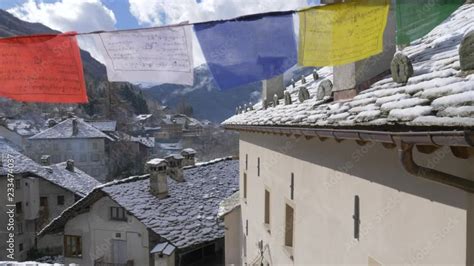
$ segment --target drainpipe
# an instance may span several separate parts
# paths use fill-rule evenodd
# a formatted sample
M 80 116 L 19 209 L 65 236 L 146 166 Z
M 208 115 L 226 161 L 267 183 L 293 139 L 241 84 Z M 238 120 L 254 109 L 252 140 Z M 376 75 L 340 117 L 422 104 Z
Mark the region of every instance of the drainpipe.
M 416 164 L 413 159 L 413 149 L 414 145 L 402 142 L 401 142 L 399 146 L 399 154 L 400 160 L 405 170 L 409 173 L 413 175 L 446 185 L 458 188 L 470 193 L 474 193 L 474 181 L 456 176 L 433 169 L 424 167 Z

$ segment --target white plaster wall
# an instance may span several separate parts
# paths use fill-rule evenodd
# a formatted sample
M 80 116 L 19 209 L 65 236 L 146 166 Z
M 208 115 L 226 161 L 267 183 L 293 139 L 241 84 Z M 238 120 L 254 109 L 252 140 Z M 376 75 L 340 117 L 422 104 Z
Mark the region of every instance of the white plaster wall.
M 241 210 L 239 206 L 224 216 L 225 232 L 225 265 L 242 265 L 242 237 L 242 223 Z
M 83 256 L 81 259 L 73 258 L 65 258 L 65 263 L 77 263 L 81 265 L 93 265 L 96 259 L 103 257 L 105 262 L 112 262 L 111 241 L 114 237 L 116 233 L 121 233 L 122 239 L 127 241 L 127 254 L 128 260 L 133 260 L 135 265 L 149 265 L 149 255 L 148 232 L 145 226 L 135 218 L 129 215 L 127 222 L 115 221 L 109 220 L 109 208 L 112 206 L 120 207 L 108 197 L 104 197 L 92 205 L 91 211 L 78 215 L 67 222 L 64 231 L 64 235 L 78 235 L 82 236 L 82 244 Z
M 337 142 L 330 140 L 323 142 L 317 139 L 291 138 L 260 134 L 240 133 L 240 151 L 241 187 L 243 172 L 248 173 L 247 200 L 242 202 L 242 221 L 245 234 L 245 220 L 250 224 L 246 238 L 247 264 L 259 260 L 257 241 L 264 240 L 264 259 L 273 264 L 367 264 L 369 256 L 384 265 L 395 264 L 415 265 L 426 264 L 466 265 L 468 254 L 472 254 L 472 244 L 468 247 L 468 227 L 472 243 L 473 221 L 467 222 L 468 211 L 472 214 L 472 197 L 463 191 L 421 179 L 410 175 L 403 170 L 399 161 L 396 149 L 386 149 L 379 144 L 360 146 L 351 141 Z M 466 160 L 454 158 L 449 150 L 443 149 L 429 155 L 415 153 L 415 160 L 421 164 L 464 177 L 474 179 L 473 158 Z M 295 207 L 294 261 L 284 247 L 284 223 L 286 202 Z M 360 240 L 356 241 L 353 237 L 354 195 L 360 196 Z M 271 191 L 271 234 L 264 227 L 264 188 Z M 295 178 L 295 200 L 290 200 L 290 176 L 293 171 Z M 261 162 L 261 175 L 257 178 L 257 156 Z M 245 154 L 249 155 L 248 170 L 245 169 Z

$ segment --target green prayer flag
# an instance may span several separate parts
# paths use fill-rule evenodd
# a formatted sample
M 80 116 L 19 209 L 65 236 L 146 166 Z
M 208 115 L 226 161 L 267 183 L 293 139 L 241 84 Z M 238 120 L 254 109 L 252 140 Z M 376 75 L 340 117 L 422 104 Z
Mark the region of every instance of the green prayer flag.
M 422 37 L 428 33 L 447 18 L 460 6 L 466 1 L 464 0 L 397 0 L 396 3 L 397 31 L 397 44 L 408 44 L 412 41 Z

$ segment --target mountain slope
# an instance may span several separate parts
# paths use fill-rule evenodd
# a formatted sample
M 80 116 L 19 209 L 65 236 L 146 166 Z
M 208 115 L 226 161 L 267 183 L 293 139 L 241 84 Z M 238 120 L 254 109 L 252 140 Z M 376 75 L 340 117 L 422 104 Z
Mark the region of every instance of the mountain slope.
M 216 122 L 220 122 L 234 114 L 237 106 L 252 102 L 254 103 L 260 100 L 261 92 L 261 82 L 257 82 L 223 91 L 218 88 L 214 81 L 210 72 L 205 64 L 195 68 L 195 86 L 189 86 L 176 85 L 168 84 L 164 84 L 152 87 L 146 90 L 145 94 L 149 95 L 157 100 L 161 101 L 165 105 L 175 108 L 184 101 L 193 107 L 194 117 L 201 119 L 205 119 Z M 296 67 L 285 74 L 285 79 L 287 83 L 293 78 L 298 79 L 301 75 L 310 73 L 315 68 L 300 68 Z

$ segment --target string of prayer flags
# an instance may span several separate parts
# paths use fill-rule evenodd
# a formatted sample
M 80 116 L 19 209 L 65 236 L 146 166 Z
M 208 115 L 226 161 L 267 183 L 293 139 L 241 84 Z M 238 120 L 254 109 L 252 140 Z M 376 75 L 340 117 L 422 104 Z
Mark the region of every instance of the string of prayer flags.
M 397 31 L 397 44 L 408 44 L 412 41 L 422 37 L 428 33 L 446 19 L 458 8 L 466 1 L 464 0 L 397 0 L 396 3 Z
M 87 103 L 88 101 L 80 52 L 76 38 L 76 33 L 67 33 L 56 35 L 40 35 L 13 37 L 0 39 L 0 96 L 10 98 L 18 101 L 29 102 L 70 103 Z
M 300 24 L 299 56 L 298 61 L 301 66 L 333 66 L 346 64 L 361 60 L 380 53 L 383 51 L 383 36 L 387 21 L 389 9 L 389 0 L 359 0 L 350 2 L 311 8 L 299 12 Z
M 99 50 L 104 56 L 108 79 L 109 81 L 128 82 L 145 82 L 168 83 L 187 85 L 193 85 L 194 78 L 193 69 L 192 30 L 191 26 L 171 26 L 166 27 L 137 30 L 122 31 L 98 33 L 94 35 L 95 42 Z
M 227 89 L 258 81 L 265 80 L 283 73 L 297 63 L 297 50 L 292 13 L 280 13 L 266 16 L 258 15 L 244 17 L 234 20 L 203 23 L 194 25 L 194 29 L 210 70 L 218 86 L 222 89 Z

